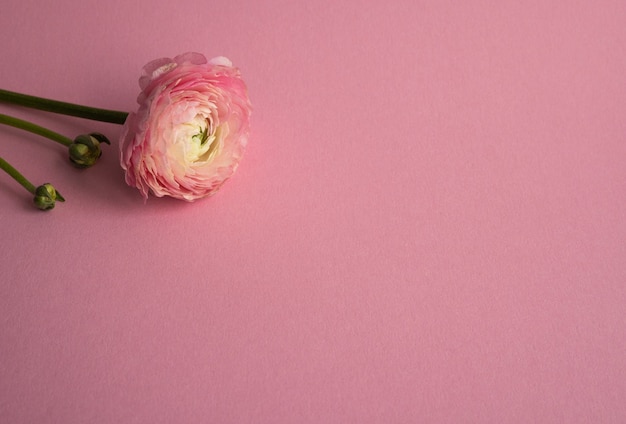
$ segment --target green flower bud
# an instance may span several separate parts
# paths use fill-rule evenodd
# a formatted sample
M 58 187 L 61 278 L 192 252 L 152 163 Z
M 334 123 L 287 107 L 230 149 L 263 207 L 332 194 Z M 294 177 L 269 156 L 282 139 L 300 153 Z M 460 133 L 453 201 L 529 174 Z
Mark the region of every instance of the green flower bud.
M 66 201 L 65 200 L 62 195 L 58 192 L 55 189 L 51 184 L 47 183 L 37 187 L 35 190 L 34 202 L 37 207 L 42 210 L 48 210 L 53 209 L 57 200 L 62 202 Z
M 69 152 L 70 160 L 76 167 L 83 168 L 91 167 L 102 154 L 100 143 L 110 144 L 109 140 L 103 135 L 99 133 L 91 133 L 87 134 L 79 135 L 69 147 Z

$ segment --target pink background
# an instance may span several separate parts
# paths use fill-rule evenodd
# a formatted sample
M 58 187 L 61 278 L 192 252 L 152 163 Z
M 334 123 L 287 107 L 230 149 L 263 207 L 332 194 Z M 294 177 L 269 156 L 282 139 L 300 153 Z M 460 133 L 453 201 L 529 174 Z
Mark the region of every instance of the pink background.
M 8 127 L 0 128 L 0 153 L 36 183 L 53 182 L 68 200 L 48 214 L 32 209 L 28 194 L 4 174 L 0 175 L 0 423 L 625 423 L 626 414 L 626 1 L 343 1 L 166 1 L 4 0 L 0 17 L 2 88 L 113 109 L 134 110 L 141 67 L 150 60 L 189 51 L 228 56 L 243 71 L 254 107 L 252 140 L 238 172 L 215 197 L 192 204 L 153 197 L 145 205 L 137 190 L 126 187 L 116 154 L 120 127 L 0 105 L 0 112 L 25 117 L 70 136 L 98 129 L 115 140 L 94 168 L 82 171 L 69 167 L 63 147 Z

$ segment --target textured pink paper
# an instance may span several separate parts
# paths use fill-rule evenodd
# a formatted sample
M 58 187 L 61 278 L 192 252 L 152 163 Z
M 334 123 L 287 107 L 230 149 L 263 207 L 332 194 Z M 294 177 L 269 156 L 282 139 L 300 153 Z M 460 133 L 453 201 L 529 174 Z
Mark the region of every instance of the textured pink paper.
M 49 214 L 32 209 L 27 195 L 7 176 L 0 176 L 0 423 L 626 423 L 626 4 L 622 1 L 573 2 L 557 1 L 257 1 L 59 1 L 8 0 L 2 4 L 0 82 L 2 88 L 120 110 L 134 109 L 140 68 L 150 60 L 189 51 L 228 56 L 243 71 L 254 107 L 250 145 L 237 173 L 214 198 L 192 204 L 165 199 L 143 200 L 136 190 L 125 186 L 115 141 L 93 169 L 79 171 L 68 166 L 62 147 L 10 128 L 0 128 L 0 154 L 37 183 L 53 182 L 68 200 Z M 70 136 L 97 129 L 116 140 L 120 127 L 0 105 L 0 111 L 32 120 Z

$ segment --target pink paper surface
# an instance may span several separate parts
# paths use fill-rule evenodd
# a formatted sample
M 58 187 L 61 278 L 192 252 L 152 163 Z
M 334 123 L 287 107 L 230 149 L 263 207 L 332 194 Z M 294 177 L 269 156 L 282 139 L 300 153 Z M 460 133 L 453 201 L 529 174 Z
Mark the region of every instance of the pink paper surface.
M 625 423 L 626 414 L 626 3 L 622 1 L 307 1 L 149 1 L 5 0 L 0 15 L 0 88 L 112 109 L 134 110 L 141 67 L 150 60 L 190 51 L 227 56 L 241 69 L 254 107 L 250 145 L 238 171 L 216 196 L 193 204 L 151 197 L 145 205 L 137 190 L 125 186 L 116 148 L 121 127 L 1 105 L 0 112 L 29 119 L 70 136 L 97 130 L 114 140 L 96 167 L 82 171 L 70 167 L 63 147 L 8 127 L 0 128 L 0 154 L 36 183 L 52 182 L 68 200 L 47 214 L 31 208 L 29 195 L 4 174 L 0 174 L 0 423 Z

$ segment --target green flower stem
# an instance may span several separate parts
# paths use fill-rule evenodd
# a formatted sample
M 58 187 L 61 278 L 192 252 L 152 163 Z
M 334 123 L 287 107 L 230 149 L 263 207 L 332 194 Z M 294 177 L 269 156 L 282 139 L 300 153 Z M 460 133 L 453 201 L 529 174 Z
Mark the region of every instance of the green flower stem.
M 35 194 L 36 187 L 29 181 L 18 171 L 13 167 L 5 160 L 0 156 L 0 168 L 8 174 L 27 190 L 32 194 Z
M 119 124 L 124 124 L 128 114 L 127 112 L 117 111 L 90 107 L 48 99 L 9 91 L 0 89 L 0 101 L 50 112 L 78 117 L 98 121 Z
M 69 138 L 57 133 L 27 121 L 26 121 L 3 114 L 0 114 L 0 124 L 3 124 L 28 131 L 32 133 L 37 134 L 50 139 L 63 145 L 67 146 L 71 145 L 74 141 Z

